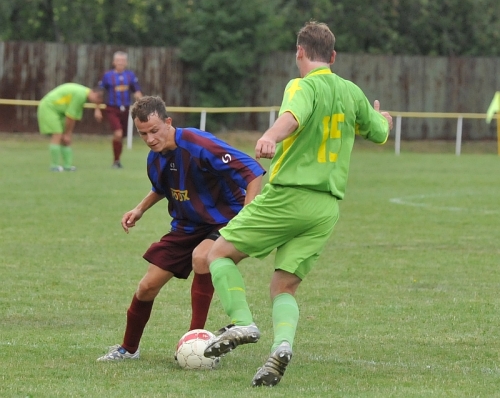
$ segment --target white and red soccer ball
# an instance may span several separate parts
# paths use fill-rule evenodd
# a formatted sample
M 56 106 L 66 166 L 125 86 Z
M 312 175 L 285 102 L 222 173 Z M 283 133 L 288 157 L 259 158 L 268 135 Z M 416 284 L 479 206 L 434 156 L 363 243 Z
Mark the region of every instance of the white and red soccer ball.
M 180 339 L 177 345 L 175 357 L 177 362 L 181 368 L 188 370 L 208 370 L 217 368 L 221 358 L 206 358 L 203 354 L 210 341 L 215 337 L 213 333 L 203 329 L 195 329 L 184 334 Z

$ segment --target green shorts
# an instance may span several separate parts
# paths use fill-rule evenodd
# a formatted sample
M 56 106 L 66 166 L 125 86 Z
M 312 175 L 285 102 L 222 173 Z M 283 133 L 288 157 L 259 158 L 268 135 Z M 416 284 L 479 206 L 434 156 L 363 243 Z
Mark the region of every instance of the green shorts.
M 40 134 L 60 134 L 64 133 L 66 119 L 65 115 L 61 115 L 53 110 L 50 106 L 46 104 L 42 101 L 39 105 L 37 111 L 37 116 Z
M 292 273 L 303 279 L 309 272 L 316 261 L 332 233 L 339 216 L 338 200 L 329 193 L 314 191 L 298 187 L 289 187 L 267 184 L 261 193 L 224 227 L 220 232 L 225 239 L 233 244 L 240 251 L 252 257 L 264 258 L 276 248 L 275 268 Z

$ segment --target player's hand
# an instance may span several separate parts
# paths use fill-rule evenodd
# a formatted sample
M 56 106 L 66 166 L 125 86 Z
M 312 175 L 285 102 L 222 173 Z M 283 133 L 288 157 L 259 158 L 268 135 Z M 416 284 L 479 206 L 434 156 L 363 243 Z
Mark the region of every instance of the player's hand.
M 374 110 L 378 112 L 383 116 L 385 117 L 388 122 L 389 126 L 389 130 L 391 130 L 393 128 L 393 124 L 392 117 L 388 112 L 381 112 L 380 109 L 380 102 L 377 100 L 375 100 L 374 103 Z
M 71 144 L 72 133 L 70 132 L 65 132 L 67 133 L 63 133 L 61 137 L 61 143 L 66 146 L 70 146 Z
M 122 227 L 126 233 L 129 233 L 129 228 L 134 227 L 137 220 L 138 221 L 141 217 L 142 215 L 143 214 L 134 209 L 124 214 L 122 218 L 121 223 Z
M 262 136 L 257 142 L 255 149 L 255 156 L 257 160 L 261 158 L 266 158 L 271 159 L 275 155 L 276 147 L 276 142 L 264 136 Z
M 103 118 L 102 113 L 99 108 L 96 108 L 95 113 L 94 111 L 94 116 L 97 122 L 101 122 Z

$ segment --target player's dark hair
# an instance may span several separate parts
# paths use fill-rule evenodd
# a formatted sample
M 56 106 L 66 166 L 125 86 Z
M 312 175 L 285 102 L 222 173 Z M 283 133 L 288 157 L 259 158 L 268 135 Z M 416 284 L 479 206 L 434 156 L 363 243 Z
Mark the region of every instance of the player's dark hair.
M 312 61 L 329 62 L 335 46 L 335 37 L 326 24 L 311 20 L 302 27 L 297 34 L 297 44 L 304 48 L 304 50 L 308 58 Z
M 166 110 L 166 106 L 164 102 L 160 97 L 154 96 L 144 96 L 132 105 L 131 110 L 131 115 L 132 119 L 136 118 L 143 122 L 147 122 L 149 118 L 152 114 L 156 114 L 162 121 L 168 117 Z
M 104 101 L 105 93 L 104 89 L 102 87 L 96 86 L 91 88 L 89 93 L 87 96 L 88 101 L 98 104 L 102 103 Z
M 99 86 L 96 86 L 91 89 L 91 90 L 96 93 L 100 95 L 102 97 L 104 97 L 105 92 L 104 88 Z

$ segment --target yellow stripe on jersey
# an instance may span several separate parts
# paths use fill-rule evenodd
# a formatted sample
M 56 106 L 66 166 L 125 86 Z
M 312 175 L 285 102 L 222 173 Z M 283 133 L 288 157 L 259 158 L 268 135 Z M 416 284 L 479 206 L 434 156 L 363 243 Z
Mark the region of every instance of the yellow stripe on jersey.
M 299 85 L 301 79 L 300 78 L 296 78 L 295 80 L 294 78 L 292 85 L 286 90 L 286 94 L 287 92 L 289 96 L 288 101 L 291 101 L 297 91 L 302 90 L 302 89 Z
M 70 103 L 72 98 L 72 94 L 68 94 L 55 101 L 54 100 L 54 104 L 61 105 L 68 104 Z
M 273 169 L 270 177 L 269 182 L 272 182 L 273 179 L 279 170 L 283 161 L 283 160 L 286 156 L 287 152 L 298 136 L 298 133 L 295 133 L 294 135 L 287 138 L 282 142 L 283 152 L 277 161 Z
M 328 68 L 322 68 L 318 70 L 311 73 L 305 76 L 308 77 L 318 75 L 328 74 L 332 74 L 333 72 Z

